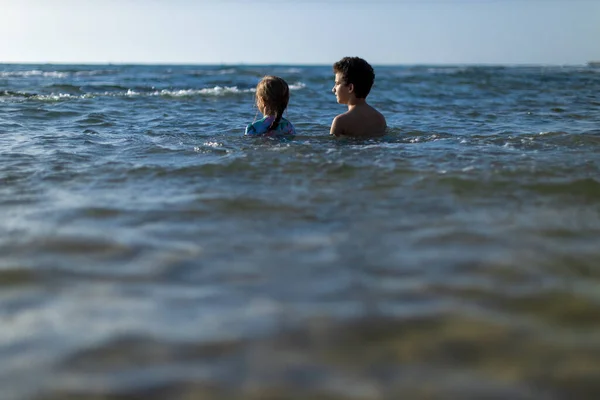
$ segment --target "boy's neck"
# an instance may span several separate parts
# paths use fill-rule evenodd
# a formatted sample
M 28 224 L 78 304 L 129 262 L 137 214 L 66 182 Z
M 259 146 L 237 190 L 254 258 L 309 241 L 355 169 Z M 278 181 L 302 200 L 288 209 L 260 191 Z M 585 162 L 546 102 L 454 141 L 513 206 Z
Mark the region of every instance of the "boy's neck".
M 367 104 L 366 102 L 366 98 L 358 98 L 354 97 L 350 99 L 349 100 L 347 104 L 348 106 L 348 110 L 350 110 L 357 106 L 359 106 Z

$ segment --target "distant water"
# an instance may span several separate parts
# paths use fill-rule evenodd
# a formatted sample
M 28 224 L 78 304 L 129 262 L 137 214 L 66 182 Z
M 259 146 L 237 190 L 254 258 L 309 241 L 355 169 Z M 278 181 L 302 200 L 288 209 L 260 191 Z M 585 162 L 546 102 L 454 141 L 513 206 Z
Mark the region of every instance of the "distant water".
M 331 119 L 343 110 L 331 93 L 333 78 L 331 67 L 0 65 L 0 391 L 2 400 L 152 399 L 600 399 L 600 69 L 589 67 L 457 67 L 411 66 L 376 68 L 376 83 L 370 99 L 388 118 L 389 134 L 383 139 L 364 141 L 338 140 L 327 137 Z M 253 88 L 263 74 L 281 75 L 292 88 L 288 115 L 300 135 L 287 142 L 242 137 L 244 127 L 254 119 Z

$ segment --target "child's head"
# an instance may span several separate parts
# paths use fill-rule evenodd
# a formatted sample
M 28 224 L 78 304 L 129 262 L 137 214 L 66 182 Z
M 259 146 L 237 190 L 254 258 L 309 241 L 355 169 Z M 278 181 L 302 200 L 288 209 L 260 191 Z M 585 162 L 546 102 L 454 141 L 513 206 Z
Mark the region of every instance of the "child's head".
M 274 122 L 276 121 L 272 129 L 276 128 L 277 125 L 281 119 L 289 101 L 289 86 L 282 78 L 274 76 L 265 76 L 258 84 L 256 90 L 256 103 L 259 110 L 264 116 L 272 116 L 276 118 Z
M 336 75 L 336 83 L 342 83 L 347 86 L 352 85 L 352 92 L 356 98 L 363 99 L 367 97 L 373 85 L 375 77 L 374 71 L 370 64 L 362 58 L 356 57 L 344 57 L 333 65 L 333 70 Z

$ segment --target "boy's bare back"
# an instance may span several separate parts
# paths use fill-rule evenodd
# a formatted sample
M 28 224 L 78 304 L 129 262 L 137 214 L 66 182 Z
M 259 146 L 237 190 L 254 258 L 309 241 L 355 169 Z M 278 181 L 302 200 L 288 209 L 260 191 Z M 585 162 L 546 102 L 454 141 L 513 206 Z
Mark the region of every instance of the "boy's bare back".
M 363 59 L 356 57 L 345 57 L 333 65 L 335 76 L 335 83 L 332 89 L 338 103 L 347 105 L 348 111 L 335 117 L 332 123 L 330 134 L 336 136 L 362 137 L 361 138 L 384 136 L 387 126 L 385 117 L 378 111 L 367 103 L 366 99 L 374 82 L 375 76 L 373 68 Z
M 384 116 L 374 108 L 365 103 L 364 104 L 355 106 L 351 108 L 346 112 L 335 117 L 333 121 L 330 133 L 336 136 L 363 137 L 377 137 L 385 135 L 387 124 Z

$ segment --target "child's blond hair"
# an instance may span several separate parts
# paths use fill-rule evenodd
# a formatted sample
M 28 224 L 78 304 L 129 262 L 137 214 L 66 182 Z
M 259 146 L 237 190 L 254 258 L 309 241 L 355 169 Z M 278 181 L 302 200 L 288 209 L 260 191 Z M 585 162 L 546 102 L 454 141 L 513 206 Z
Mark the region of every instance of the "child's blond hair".
M 276 76 L 265 76 L 258 84 L 256 90 L 256 104 L 260 111 L 266 116 L 275 116 L 274 120 L 268 128 L 269 131 L 276 129 L 280 122 L 284 112 L 288 105 L 289 99 L 289 87 L 285 80 Z

